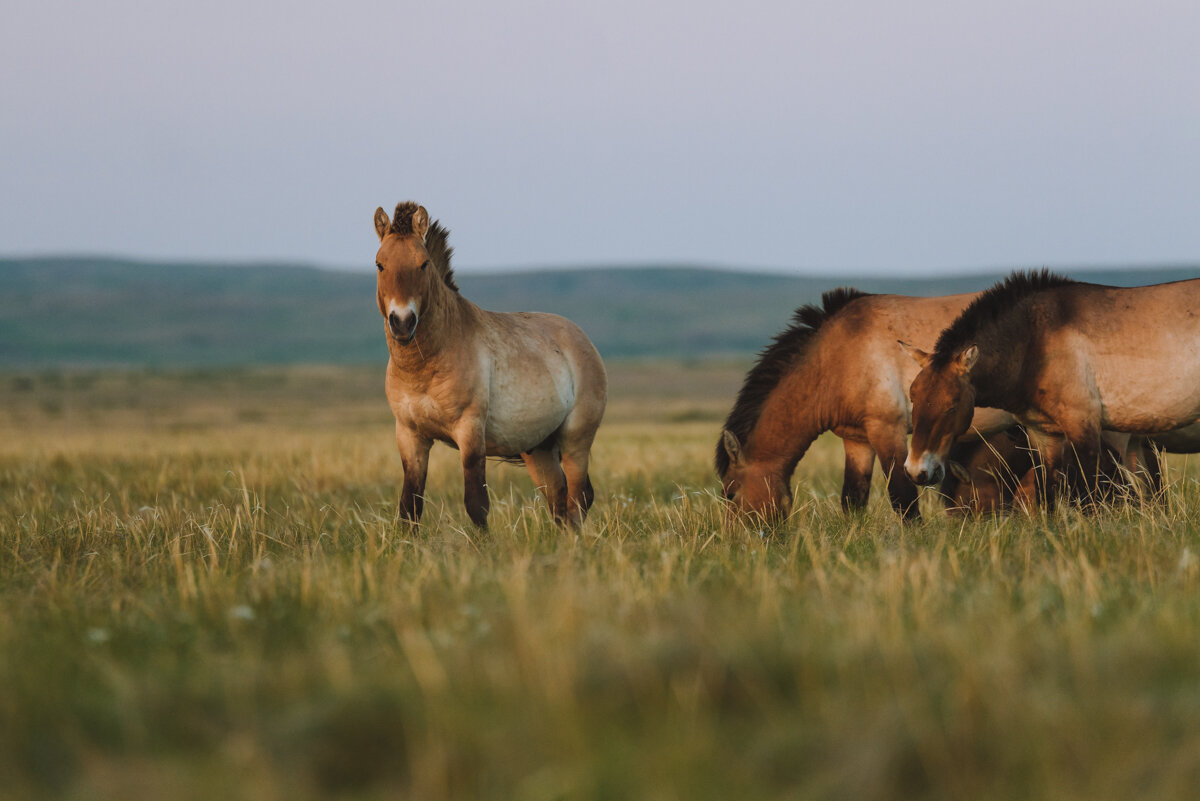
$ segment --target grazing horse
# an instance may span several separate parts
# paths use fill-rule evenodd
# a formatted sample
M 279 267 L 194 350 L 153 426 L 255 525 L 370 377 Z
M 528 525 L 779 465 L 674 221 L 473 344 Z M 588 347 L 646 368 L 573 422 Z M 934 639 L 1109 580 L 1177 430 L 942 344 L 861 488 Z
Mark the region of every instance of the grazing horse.
M 384 319 L 389 359 L 386 375 L 386 394 L 396 421 L 396 440 L 405 471 L 400 513 L 414 523 L 421 517 L 430 446 L 436 439 L 457 448 L 462 454 L 465 505 L 471 521 L 485 528 L 489 506 L 485 472 L 485 457 L 523 460 L 536 486 L 542 489 L 556 523 L 581 524 L 594 498 L 588 471 L 589 453 L 607 401 L 607 375 L 597 350 L 577 325 L 557 315 L 536 313 L 501 314 L 482 310 L 461 295 L 454 281 L 446 230 L 422 207 L 412 202 L 399 204 L 391 218 L 379 207 L 373 220 L 380 243 L 376 258 L 378 307 Z
M 907 390 L 917 369 L 896 340 L 902 336 L 928 343 L 975 297 L 969 294 L 930 298 L 867 294 L 848 287 L 824 293 L 821 305 L 797 308 L 791 326 L 776 336 L 747 375 L 717 444 L 715 464 L 731 516 L 748 513 L 771 521 L 787 515 L 791 504 L 790 476 L 810 445 L 821 433 L 831 430 L 844 440 L 845 460 L 842 507 L 849 510 L 866 506 L 876 455 L 888 480 L 888 492 L 893 508 L 907 519 L 919 518 L 917 489 L 901 468 L 907 447 L 910 415 Z M 1012 417 L 993 410 L 981 410 L 974 422 L 979 432 L 989 435 L 1012 426 Z
M 915 349 L 911 353 L 923 367 L 911 385 L 914 430 L 905 470 L 917 484 L 935 483 L 944 469 L 944 460 L 952 443 L 967 427 L 976 405 L 1005 409 L 1026 425 L 1049 479 L 1038 488 L 1041 500 L 1051 506 L 1055 495 L 1049 488 L 1065 482 L 1084 500 L 1092 500 L 1106 460 L 1101 432 L 1120 432 L 1141 436 L 1170 450 L 1196 452 L 1200 443 L 1200 279 L 1124 289 L 1078 282 L 1044 271 L 1014 274 L 980 295 L 939 337 L 931 354 Z
M 1027 502 L 1024 497 L 1023 484 L 1029 480 L 1029 474 L 1036 466 L 1036 455 L 1029 444 L 1028 435 L 1023 427 L 1017 425 L 987 437 L 961 437 L 952 447 L 949 454 L 948 469 L 938 488 L 948 512 L 969 514 L 999 512 Z

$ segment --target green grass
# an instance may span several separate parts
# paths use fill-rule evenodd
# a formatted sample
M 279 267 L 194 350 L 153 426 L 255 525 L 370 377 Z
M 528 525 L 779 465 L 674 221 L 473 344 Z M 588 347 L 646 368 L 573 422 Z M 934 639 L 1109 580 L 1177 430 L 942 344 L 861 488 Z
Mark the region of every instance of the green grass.
M 0 381 L 0 797 L 90 799 L 219 798 L 608 799 L 807 798 L 1164 799 L 1191 797 L 1200 782 L 1200 487 L 1193 463 L 1175 458 L 1164 504 L 1128 504 L 1089 518 L 1067 508 L 1047 517 L 949 518 L 924 498 L 927 523 L 903 527 L 877 492 L 867 513 L 847 518 L 839 511 L 840 451 L 824 438 L 798 470 L 796 515 L 780 531 L 722 530 L 710 463 L 720 421 L 741 368 L 614 367 L 614 402 L 594 455 L 598 502 L 582 533 L 559 533 L 520 469 L 491 465 L 491 532 L 471 529 L 459 500 L 461 482 L 453 451 L 436 448 L 425 523 L 414 531 L 396 519 L 400 468 L 377 372 L 323 369 L 180 374 L 21 374 Z M 670 370 L 674 393 L 655 385 Z

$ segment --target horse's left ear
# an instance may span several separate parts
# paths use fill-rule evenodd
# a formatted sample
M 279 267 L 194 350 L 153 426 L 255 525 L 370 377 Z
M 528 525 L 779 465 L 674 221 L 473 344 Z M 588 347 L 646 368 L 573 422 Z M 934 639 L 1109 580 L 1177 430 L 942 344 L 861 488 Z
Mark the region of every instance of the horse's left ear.
M 413 234 L 424 241 L 429 229 L 429 216 L 427 211 L 423 206 L 419 206 L 412 216 L 412 226 Z
M 905 353 L 922 368 L 926 367 L 929 363 L 931 359 L 931 354 L 905 342 L 898 340 L 897 341 Z
M 955 366 L 959 373 L 964 374 L 968 373 L 977 361 L 979 353 L 977 345 L 972 345 L 967 348 L 959 352 L 955 359 Z

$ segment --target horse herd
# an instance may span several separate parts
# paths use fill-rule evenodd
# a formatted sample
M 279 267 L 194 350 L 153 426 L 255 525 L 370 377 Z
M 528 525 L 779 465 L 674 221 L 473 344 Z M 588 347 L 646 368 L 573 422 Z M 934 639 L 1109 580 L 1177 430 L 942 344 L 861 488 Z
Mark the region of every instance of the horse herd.
M 802 306 L 747 374 L 717 443 L 715 463 L 730 520 L 743 515 L 773 523 L 791 511 L 791 474 L 815 438 L 830 430 L 842 439 L 845 456 L 841 504 L 848 510 L 865 507 L 876 458 L 885 472 L 891 506 L 906 519 L 918 518 L 918 485 L 937 485 L 949 508 L 976 511 L 1052 506 L 1060 496 L 1090 508 L 1135 483 L 1153 494 L 1162 487 L 1158 452 L 1200 452 L 1200 279 L 1144 287 L 1118 288 L 1077 282 L 1044 271 L 1015 274 L 982 293 L 927 298 L 867 294 L 847 287 L 825 293 L 819 306 Z M 524 463 L 559 525 L 581 525 L 595 496 L 588 475 L 589 453 L 607 401 L 607 378 L 599 353 L 578 326 L 554 314 L 489 312 L 464 299 L 455 284 L 446 230 L 417 203 L 375 211 L 377 300 L 385 325 L 389 357 L 385 384 L 404 472 L 400 514 L 415 523 L 421 516 L 430 447 L 439 440 L 461 451 L 466 509 L 472 522 L 485 528 L 489 504 L 484 464 L 489 456 Z

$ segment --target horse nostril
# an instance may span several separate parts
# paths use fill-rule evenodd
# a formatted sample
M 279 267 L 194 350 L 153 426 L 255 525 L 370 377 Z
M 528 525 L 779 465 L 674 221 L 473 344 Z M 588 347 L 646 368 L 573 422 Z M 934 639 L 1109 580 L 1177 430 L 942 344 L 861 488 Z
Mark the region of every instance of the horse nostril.
M 414 314 L 402 315 L 395 311 L 393 311 L 388 314 L 387 322 L 393 336 L 398 339 L 408 340 L 414 336 L 418 317 Z

